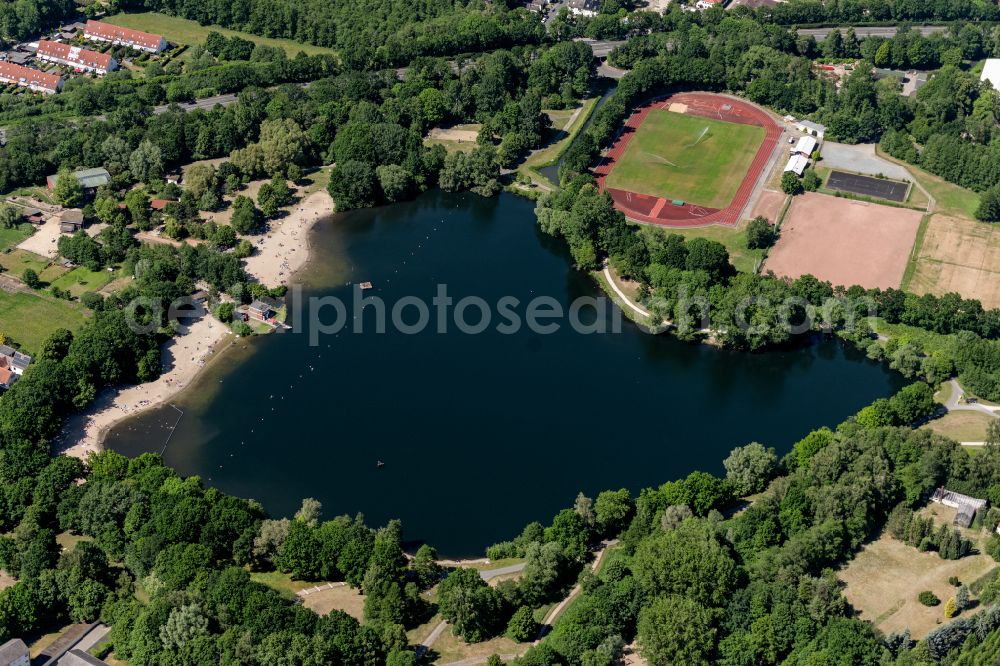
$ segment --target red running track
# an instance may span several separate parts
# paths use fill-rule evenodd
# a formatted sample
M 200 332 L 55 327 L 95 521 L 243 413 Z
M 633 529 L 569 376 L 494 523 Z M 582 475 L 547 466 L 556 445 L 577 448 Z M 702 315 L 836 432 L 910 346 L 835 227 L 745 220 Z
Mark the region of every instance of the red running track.
M 595 170 L 599 187 L 610 194 L 616 207 L 630 219 L 670 227 L 691 227 L 717 224 L 734 226 L 739 222 L 741 212 L 746 205 L 763 170 L 783 131 L 767 112 L 749 103 L 729 97 L 707 93 L 680 93 L 653 101 L 633 112 L 616 140 Z M 728 122 L 759 126 L 765 128 L 765 137 L 734 197 L 725 209 L 711 209 L 689 204 L 675 206 L 670 199 L 605 187 L 605 179 L 623 154 L 632 136 L 652 109 L 668 110 L 671 103 L 687 104 L 687 114 L 711 118 Z

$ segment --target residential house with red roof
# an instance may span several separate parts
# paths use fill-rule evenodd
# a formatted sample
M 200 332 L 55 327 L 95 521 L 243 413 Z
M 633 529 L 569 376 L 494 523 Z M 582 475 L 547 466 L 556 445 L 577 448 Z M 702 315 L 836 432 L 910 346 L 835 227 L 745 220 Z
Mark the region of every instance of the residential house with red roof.
M 142 50 L 151 53 L 159 53 L 167 49 L 167 40 L 161 36 L 94 20 L 87 20 L 84 32 L 84 37 L 89 40 L 125 46 L 138 50 Z
M 8 62 L 0 62 L 0 83 L 18 85 L 32 90 L 49 94 L 56 93 L 62 88 L 63 80 L 61 76 L 50 74 L 31 68 Z
M 118 63 L 111 55 L 90 50 L 74 45 L 46 40 L 40 40 L 38 44 L 37 55 L 39 59 L 72 67 L 78 70 L 93 72 L 103 75 L 118 68 Z

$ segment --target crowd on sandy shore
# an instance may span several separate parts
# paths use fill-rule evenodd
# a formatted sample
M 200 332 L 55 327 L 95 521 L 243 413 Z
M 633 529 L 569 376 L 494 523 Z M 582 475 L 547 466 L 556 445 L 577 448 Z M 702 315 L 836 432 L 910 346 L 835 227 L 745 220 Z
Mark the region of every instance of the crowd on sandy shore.
M 269 286 L 286 285 L 293 274 L 304 266 L 309 258 L 309 247 L 308 236 L 311 229 L 316 222 L 333 211 L 333 201 L 330 195 L 324 188 L 309 195 L 295 205 L 284 218 L 273 221 L 269 230 L 263 235 L 247 238 L 255 245 L 255 253 L 245 260 L 245 271 L 258 282 Z
M 164 344 L 162 355 L 164 364 L 162 375 L 155 381 L 140 385 L 107 389 L 85 410 L 70 417 L 53 447 L 55 452 L 82 458 L 100 449 L 103 438 L 115 424 L 142 412 L 167 403 L 194 380 L 213 355 L 220 351 L 232 334 L 228 326 L 208 315 L 187 327 L 185 331 Z M 309 231 L 316 222 L 333 211 L 333 200 L 325 190 L 319 190 L 296 203 L 283 218 L 273 221 L 268 233 L 249 239 L 255 244 L 255 253 L 244 262 L 247 273 L 260 283 L 272 286 L 288 283 L 293 274 L 307 263 L 309 258 Z
M 185 331 L 164 344 L 162 352 L 164 371 L 158 379 L 145 384 L 105 389 L 88 408 L 71 416 L 53 446 L 54 452 L 84 458 L 92 452 L 100 450 L 101 441 L 108 430 L 120 421 L 167 402 L 192 381 L 219 347 L 220 343 L 231 335 L 229 327 L 210 316 L 205 316 L 187 327 Z

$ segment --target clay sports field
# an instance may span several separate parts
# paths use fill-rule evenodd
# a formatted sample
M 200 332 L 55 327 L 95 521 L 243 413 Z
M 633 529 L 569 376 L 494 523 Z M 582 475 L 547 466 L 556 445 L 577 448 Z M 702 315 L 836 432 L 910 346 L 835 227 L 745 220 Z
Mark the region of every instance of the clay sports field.
M 1000 232 L 995 225 L 936 214 L 931 217 L 923 234 L 922 241 L 916 252 L 915 264 L 905 287 L 917 294 L 932 293 L 940 295 L 950 292 L 957 292 L 967 298 L 979 299 L 985 308 L 1000 307 Z
M 668 226 L 704 226 L 714 224 L 735 226 L 776 146 L 781 130 L 768 113 L 745 101 L 709 93 L 683 93 L 652 102 L 634 112 L 596 170 L 599 185 L 611 195 L 617 208 L 633 220 Z
M 923 212 L 886 206 L 814 193 L 795 196 L 782 224 L 779 240 L 769 254 L 763 270 L 794 279 L 808 273 L 833 284 L 847 286 L 858 285 L 868 288 L 899 288 L 917 235 Z

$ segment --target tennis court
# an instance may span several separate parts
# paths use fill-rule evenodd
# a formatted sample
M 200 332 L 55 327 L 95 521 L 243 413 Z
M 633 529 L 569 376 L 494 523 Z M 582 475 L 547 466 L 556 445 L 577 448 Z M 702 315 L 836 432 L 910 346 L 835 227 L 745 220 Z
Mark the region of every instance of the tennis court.
M 909 183 L 905 183 L 834 170 L 830 174 L 826 186 L 830 189 L 899 202 L 905 201 L 909 190 Z

